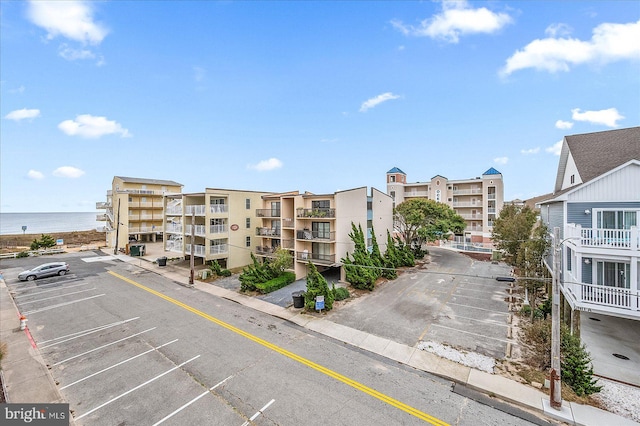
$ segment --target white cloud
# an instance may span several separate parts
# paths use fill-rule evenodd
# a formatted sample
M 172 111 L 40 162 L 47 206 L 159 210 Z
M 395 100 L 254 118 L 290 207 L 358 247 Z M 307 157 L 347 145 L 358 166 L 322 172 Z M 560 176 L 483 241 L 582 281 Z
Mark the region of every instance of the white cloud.
M 610 108 L 605 110 L 593 111 L 587 111 L 581 112 L 580 108 L 572 109 L 572 119 L 576 121 L 586 121 L 595 124 L 601 124 L 610 127 L 617 127 L 618 125 L 617 121 L 625 118 L 624 116 L 620 115 L 616 108 Z
M 480 33 L 494 33 L 513 21 L 507 13 L 496 13 L 484 7 L 480 8 L 473 8 L 464 0 L 443 0 L 442 5 L 442 12 L 420 22 L 419 26 L 407 25 L 396 19 L 390 23 L 404 35 L 425 36 L 446 41 L 457 44 L 461 35 Z
M 254 165 L 249 165 L 248 168 L 250 169 L 254 169 L 258 171 L 269 171 L 277 169 L 282 167 L 283 163 L 279 159 L 275 158 L 269 158 L 268 160 L 264 160 Z
M 496 164 L 500 164 L 502 165 L 507 164 L 508 160 L 508 157 L 498 157 L 494 159 L 494 161 Z
M 555 124 L 555 127 L 559 129 L 570 129 L 572 128 L 574 123 L 572 122 L 565 121 L 561 120 L 557 120 Z
M 120 134 L 121 137 L 130 137 L 131 135 L 128 130 L 123 128 L 120 124 L 115 121 L 111 121 L 104 117 L 95 117 L 88 114 L 78 115 L 75 120 L 65 120 L 58 125 L 59 129 L 68 135 L 73 136 L 78 136 L 86 138 L 98 138 L 105 135 L 114 134 Z
M 369 109 L 373 108 L 382 103 L 387 101 L 397 99 L 401 97 L 399 95 L 395 95 L 390 92 L 386 92 L 368 100 L 362 103 L 359 112 L 365 112 Z
M 70 166 L 63 166 L 58 168 L 53 171 L 53 175 L 57 177 L 70 178 L 78 178 L 85 174 L 83 170 Z
M 94 10 L 92 2 L 86 1 L 30 1 L 27 16 L 31 22 L 47 31 L 47 39 L 51 40 L 58 36 L 83 43 L 96 45 L 100 43 L 108 33 L 108 30 L 101 24 L 94 21 L 93 14 Z
M 5 116 L 5 118 L 10 120 L 19 121 L 25 119 L 32 119 L 40 116 L 40 109 L 30 109 L 22 108 L 24 109 L 16 110 L 12 111 Z
M 563 143 L 563 140 L 560 140 L 553 145 L 549 147 L 546 148 L 545 151 L 559 156 L 560 155 Z
M 44 178 L 44 174 L 42 172 L 31 169 L 31 170 L 28 171 L 27 176 L 29 178 L 35 180 L 40 180 Z
M 572 28 L 566 24 L 560 23 L 552 24 L 545 29 L 545 34 L 551 37 L 563 36 L 567 36 L 572 33 Z
M 67 60 L 71 61 L 81 59 L 91 59 L 95 58 L 95 54 L 92 51 L 85 48 L 77 49 L 70 47 L 66 44 L 62 44 L 59 48 L 58 52 L 59 56 Z
M 504 77 L 518 70 L 529 68 L 546 71 L 553 73 L 560 71 L 569 71 L 571 66 L 590 63 L 601 64 L 628 59 L 640 60 L 640 44 L 636 41 L 640 39 L 640 19 L 639 21 L 625 24 L 603 23 L 594 28 L 591 40 L 585 41 L 574 38 L 554 38 L 536 39 L 507 59 L 506 63 L 501 72 Z
M 536 148 L 526 149 L 527 150 L 523 149 L 522 148 L 521 153 L 525 155 L 536 154 L 538 153 L 540 149 L 539 147 L 534 147 Z

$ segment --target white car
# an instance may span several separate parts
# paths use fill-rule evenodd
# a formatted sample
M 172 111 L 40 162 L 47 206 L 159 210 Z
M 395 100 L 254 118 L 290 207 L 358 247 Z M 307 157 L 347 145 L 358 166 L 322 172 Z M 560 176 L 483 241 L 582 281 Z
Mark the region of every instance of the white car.
M 68 264 L 65 262 L 53 262 L 51 263 L 46 263 L 29 270 L 20 273 L 18 277 L 20 281 L 32 281 L 38 278 L 42 278 L 57 275 L 62 276 L 69 272 L 70 269 Z

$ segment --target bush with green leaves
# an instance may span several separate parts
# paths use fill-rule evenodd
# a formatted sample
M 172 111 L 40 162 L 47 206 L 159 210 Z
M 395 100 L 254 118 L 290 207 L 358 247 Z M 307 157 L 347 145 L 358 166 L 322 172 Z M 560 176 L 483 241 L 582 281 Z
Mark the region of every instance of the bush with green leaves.
M 348 289 L 343 287 L 337 287 L 336 289 L 335 284 L 332 289 L 335 301 L 338 301 L 346 299 L 350 297 L 350 293 Z
M 352 232 L 348 235 L 354 243 L 354 250 L 352 254 L 346 253 L 346 257 L 341 260 L 344 266 L 346 281 L 350 283 L 354 288 L 370 290 L 374 290 L 375 282 L 382 274 L 381 265 L 376 265 L 376 260 L 373 259 L 366 246 L 364 234 L 360 225 L 356 226 L 352 221 Z
M 261 263 L 251 252 L 252 263 L 244 268 L 242 272 L 239 276 L 239 280 L 241 283 L 241 291 L 253 291 L 257 290 L 256 284 L 264 283 L 276 277 L 279 274 L 276 274 L 267 261 Z
M 56 246 L 56 242 L 54 238 L 50 235 L 46 234 L 41 234 L 41 238 L 39 239 L 34 239 L 30 246 L 31 251 L 32 250 L 37 250 L 41 248 L 50 248 Z
M 313 263 L 309 262 L 308 265 L 308 271 L 306 279 L 307 287 L 306 292 L 304 296 L 305 300 L 305 308 L 308 310 L 315 310 L 316 296 L 324 296 L 325 311 L 331 310 L 333 306 L 334 296 L 326 281 L 325 277 L 320 274 Z
M 255 286 L 258 291 L 264 294 L 269 293 L 284 287 L 294 282 L 295 280 L 295 274 L 287 271 L 288 272 L 283 272 L 283 274 L 264 283 L 256 283 Z
M 217 260 L 213 260 L 210 265 L 209 268 L 216 276 L 225 277 L 231 276 L 233 274 L 227 269 L 223 269 L 219 263 L 218 264 Z
M 20 251 L 16 256 L 16 258 L 23 258 L 28 257 L 31 255 L 26 251 Z

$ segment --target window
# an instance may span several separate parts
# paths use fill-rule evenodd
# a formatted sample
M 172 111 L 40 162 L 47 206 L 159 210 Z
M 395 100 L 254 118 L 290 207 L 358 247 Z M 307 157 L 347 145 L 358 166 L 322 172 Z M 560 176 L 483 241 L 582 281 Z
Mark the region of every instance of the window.
M 251 218 L 246 218 L 246 229 L 250 229 L 251 225 Z
M 391 182 L 395 182 L 396 181 L 396 177 L 392 175 L 389 177 L 389 181 Z
M 315 201 L 312 201 L 312 208 L 315 209 L 329 209 L 330 207 L 330 201 L 328 200 L 319 200 Z
M 245 201 L 245 206 L 247 210 L 251 209 L 251 199 L 247 198 Z
M 596 280 L 596 284 L 605 286 L 623 288 L 630 288 L 630 264 L 626 263 L 607 262 L 597 261 Z
M 392 199 L 392 201 L 396 202 L 395 201 L 395 191 L 390 191 L 390 195 Z
M 246 237 L 246 241 L 245 243 L 246 247 L 251 247 L 251 237 L 249 236 Z
M 570 178 L 570 183 L 573 184 L 575 183 L 575 175 L 571 175 Z
M 313 235 L 317 238 L 328 239 L 330 238 L 330 223 L 328 222 L 312 222 L 312 231 Z

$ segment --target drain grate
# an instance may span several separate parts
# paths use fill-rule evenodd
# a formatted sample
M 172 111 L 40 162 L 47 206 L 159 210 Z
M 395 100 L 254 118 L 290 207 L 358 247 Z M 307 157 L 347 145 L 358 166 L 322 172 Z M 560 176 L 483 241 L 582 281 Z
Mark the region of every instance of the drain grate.
M 613 356 L 620 359 L 625 360 L 629 360 L 630 358 L 624 355 L 615 353 L 614 352 Z
M 600 319 L 592 317 L 589 317 L 590 320 L 597 321 L 601 321 Z

